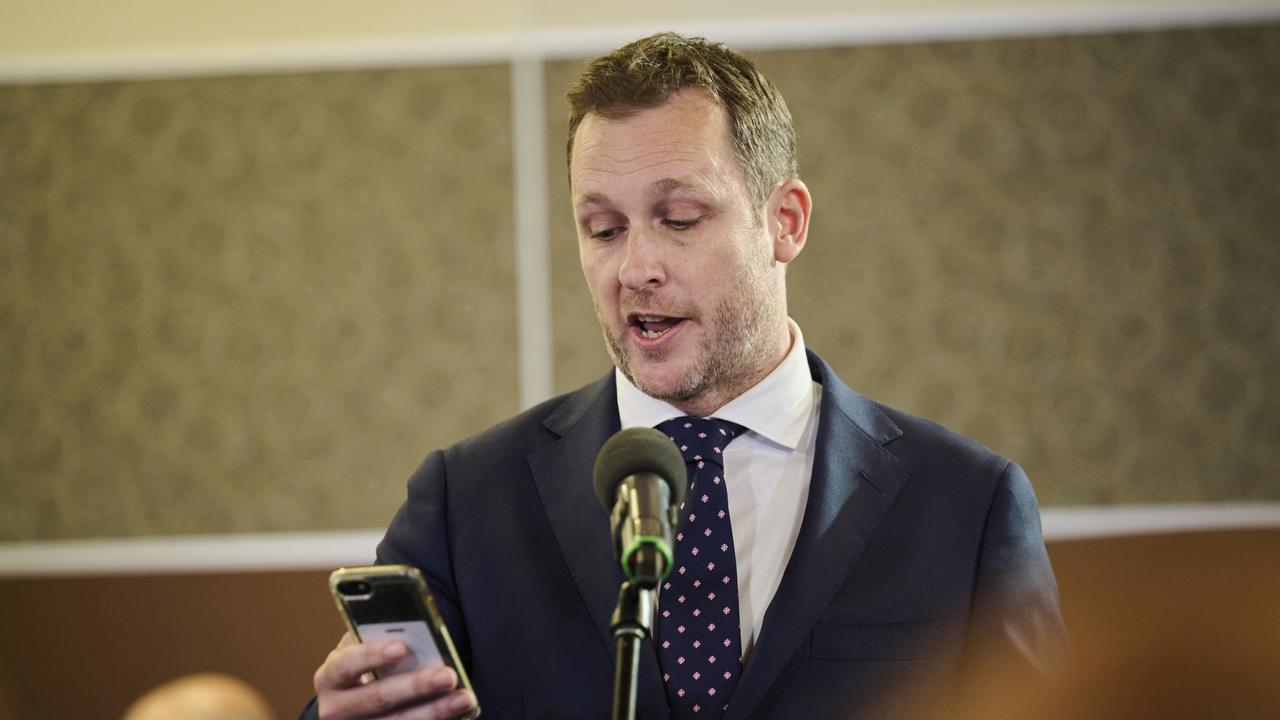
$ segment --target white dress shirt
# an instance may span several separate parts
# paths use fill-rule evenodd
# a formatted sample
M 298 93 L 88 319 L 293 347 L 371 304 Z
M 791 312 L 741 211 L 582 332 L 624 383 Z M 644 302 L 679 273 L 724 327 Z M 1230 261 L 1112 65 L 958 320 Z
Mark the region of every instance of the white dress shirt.
M 798 534 L 808 494 L 815 453 L 821 390 L 821 385 L 812 379 L 799 326 L 788 319 L 793 344 L 783 361 L 763 380 L 710 415 L 748 428 L 728 446 L 723 456 L 738 577 L 740 624 L 744 661 L 760 634 L 765 612 L 779 585 Z M 686 413 L 637 389 L 620 371 L 615 370 L 621 428 L 651 427 Z

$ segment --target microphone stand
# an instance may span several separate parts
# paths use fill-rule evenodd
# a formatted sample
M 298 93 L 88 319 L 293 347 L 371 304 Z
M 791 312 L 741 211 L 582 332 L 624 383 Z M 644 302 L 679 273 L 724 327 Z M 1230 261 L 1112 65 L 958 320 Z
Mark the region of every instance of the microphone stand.
M 616 607 L 612 616 L 611 630 L 616 641 L 616 668 L 612 719 L 617 720 L 634 720 L 636 715 L 637 677 L 640 654 L 643 643 L 650 635 L 656 591 L 632 580 L 622 582 Z
M 593 473 L 593 483 L 600 501 L 609 514 L 614 554 L 620 562 L 623 578 L 616 606 L 611 619 L 611 630 L 616 643 L 614 692 L 612 714 L 613 720 L 635 720 L 637 707 L 637 682 L 642 646 L 651 636 L 658 586 L 671 570 L 673 536 L 676 508 L 686 492 L 686 467 L 680 452 L 667 436 L 650 428 L 629 428 L 614 435 L 599 452 Z

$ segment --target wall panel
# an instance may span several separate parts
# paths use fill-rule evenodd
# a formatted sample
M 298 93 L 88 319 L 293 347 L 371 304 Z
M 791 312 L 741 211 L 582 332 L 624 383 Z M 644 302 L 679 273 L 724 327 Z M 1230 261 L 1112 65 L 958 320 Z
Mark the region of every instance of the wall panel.
M 403 495 L 403 481 L 428 449 L 482 429 L 517 409 L 508 81 L 504 66 L 0 88 L 0 347 L 0 540 L 383 526 Z

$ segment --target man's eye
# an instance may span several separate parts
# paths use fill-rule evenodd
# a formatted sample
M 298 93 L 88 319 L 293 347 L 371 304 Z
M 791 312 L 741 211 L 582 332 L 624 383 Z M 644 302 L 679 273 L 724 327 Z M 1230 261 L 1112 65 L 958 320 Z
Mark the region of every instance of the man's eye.
M 675 230 L 686 230 L 691 228 L 698 224 L 701 218 L 695 218 L 686 220 L 684 219 L 667 218 L 662 223 Z
M 602 240 L 610 240 L 617 236 L 621 229 L 619 228 L 609 228 L 604 230 L 594 232 L 589 236 L 593 239 Z

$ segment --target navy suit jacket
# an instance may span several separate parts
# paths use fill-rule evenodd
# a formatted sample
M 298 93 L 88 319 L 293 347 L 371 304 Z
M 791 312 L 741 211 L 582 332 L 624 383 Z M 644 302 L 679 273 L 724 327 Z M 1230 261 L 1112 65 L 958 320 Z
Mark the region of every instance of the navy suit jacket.
M 917 717 L 926 702 L 948 695 L 976 657 L 1006 659 L 1035 670 L 1056 663 L 1065 647 L 1055 581 L 1042 540 L 1037 505 L 1028 479 L 1016 464 L 940 426 L 873 402 L 846 387 L 822 360 L 810 352 L 811 373 L 823 387 L 816 457 L 807 504 L 795 548 L 728 708 L 726 719 L 767 718 Z M 608 627 L 622 577 L 610 544 L 609 520 L 594 494 L 591 474 L 597 451 L 619 427 L 613 373 L 598 382 L 546 402 L 453 447 L 431 453 L 409 481 L 408 496 L 377 549 L 378 561 L 422 567 L 469 672 L 486 718 L 606 718 L 610 716 L 615 647 Z M 640 718 L 666 720 L 668 711 L 656 654 L 651 646 L 642 651 L 638 696 Z

